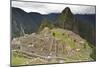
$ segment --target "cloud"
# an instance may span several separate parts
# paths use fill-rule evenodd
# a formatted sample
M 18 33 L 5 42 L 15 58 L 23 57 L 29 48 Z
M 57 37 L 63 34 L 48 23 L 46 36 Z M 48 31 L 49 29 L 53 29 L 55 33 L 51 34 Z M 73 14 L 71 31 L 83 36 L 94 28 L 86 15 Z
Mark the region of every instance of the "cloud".
M 72 12 L 75 14 L 94 14 L 95 12 L 95 7 L 93 6 L 89 6 L 75 5 L 69 5 L 61 4 L 57 4 L 43 3 L 29 2 L 16 1 L 12 1 L 12 7 L 17 7 L 22 9 L 27 12 L 38 12 L 42 14 L 56 13 L 60 13 L 65 7 L 70 7 Z

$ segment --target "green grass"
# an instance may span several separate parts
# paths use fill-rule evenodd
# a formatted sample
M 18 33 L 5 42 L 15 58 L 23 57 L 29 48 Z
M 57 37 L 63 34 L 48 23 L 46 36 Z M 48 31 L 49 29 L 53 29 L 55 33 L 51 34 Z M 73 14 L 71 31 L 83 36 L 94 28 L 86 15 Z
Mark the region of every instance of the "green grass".
M 42 61 L 41 60 L 41 59 L 35 57 L 27 58 L 30 57 L 20 52 L 13 52 L 12 58 L 12 62 L 11 65 L 14 66 L 24 65 L 37 64 L 46 64 Z M 34 60 L 34 61 L 33 62 L 33 60 Z
M 67 60 L 66 61 L 72 61 L 72 60 L 83 60 L 83 61 L 90 61 L 93 60 L 93 58 L 95 58 L 95 51 L 93 52 L 93 48 L 90 46 L 91 44 L 86 41 L 85 42 L 84 48 L 79 48 L 76 43 L 74 42 L 75 41 L 68 36 L 67 32 L 61 31 L 60 30 L 56 30 L 54 29 L 52 32 L 53 33 L 53 35 L 55 38 L 59 39 L 61 42 L 65 42 L 67 44 L 67 46 L 70 46 L 71 49 L 73 49 L 73 48 L 78 48 L 81 49 L 79 52 L 76 52 L 76 55 L 69 57 L 66 58 Z M 91 57 L 91 56 L 93 56 Z M 92 58 L 92 57 L 94 57 Z M 73 59 L 71 60 L 71 59 Z
M 24 65 L 27 60 L 28 62 L 28 59 L 22 56 L 22 55 L 21 53 L 19 57 L 19 53 L 18 55 L 15 51 L 12 56 L 12 66 L 20 65 Z
M 22 64 L 20 65 L 24 64 L 24 62 L 25 58 L 20 57 L 16 56 L 17 57 L 13 56 L 12 59 L 12 65 L 18 65 Z
M 77 48 L 82 49 L 80 51 L 76 51 L 74 55 L 70 56 L 63 56 L 66 58 L 66 62 L 72 62 L 85 61 L 91 61 L 96 58 L 95 50 L 97 49 L 92 46 L 90 46 L 91 44 L 86 41 L 85 40 L 85 44 L 84 48 L 79 48 L 75 42 L 74 43 L 74 39 L 72 39 L 69 37 L 67 32 L 64 32 L 64 30 L 54 29 L 52 31 L 52 35 L 59 40 L 60 40 L 61 43 L 64 43 L 72 49 L 75 48 L 76 49 Z M 12 65 L 15 65 L 13 66 L 18 65 L 25 65 L 26 62 L 32 60 L 24 57 L 24 56 L 26 56 L 21 53 L 14 52 L 12 58 Z M 42 63 L 42 61 L 39 61 L 38 58 L 36 61 L 34 60 L 35 61 L 30 64 Z
M 71 48 L 75 48 L 76 47 L 75 44 L 74 40 L 73 40 L 69 37 L 68 36 L 66 32 L 66 34 L 60 31 L 56 31 L 56 30 L 51 33 L 55 34 L 56 35 L 52 35 L 55 37 L 59 39 L 60 39 L 61 42 L 64 42 L 70 45 Z

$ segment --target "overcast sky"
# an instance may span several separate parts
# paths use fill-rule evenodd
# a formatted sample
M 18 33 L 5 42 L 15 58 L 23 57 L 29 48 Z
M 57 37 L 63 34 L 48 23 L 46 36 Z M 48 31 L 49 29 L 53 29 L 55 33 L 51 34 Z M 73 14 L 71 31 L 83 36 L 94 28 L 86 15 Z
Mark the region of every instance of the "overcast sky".
M 38 12 L 42 14 L 56 13 L 60 13 L 65 7 L 70 7 L 70 8 L 72 12 L 72 13 L 77 14 L 95 14 L 95 7 L 93 6 L 89 6 L 75 5 L 69 5 L 61 4 L 57 4 L 43 3 L 29 2 L 13 1 L 12 2 L 12 7 L 17 7 L 22 9 L 27 12 Z

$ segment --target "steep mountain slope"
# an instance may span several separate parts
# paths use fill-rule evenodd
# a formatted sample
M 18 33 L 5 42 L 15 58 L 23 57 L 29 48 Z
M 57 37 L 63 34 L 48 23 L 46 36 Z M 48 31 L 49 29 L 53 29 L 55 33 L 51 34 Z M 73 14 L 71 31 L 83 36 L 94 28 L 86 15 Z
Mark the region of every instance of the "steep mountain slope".
M 96 23 L 96 15 L 94 14 L 76 14 L 75 17 L 82 21 L 87 22 L 94 25 L 95 26 L 96 25 L 95 21 Z
M 25 34 L 30 34 L 34 32 L 38 32 L 40 27 L 40 25 L 44 25 L 42 24 L 44 20 L 44 19 L 48 19 L 47 20 L 51 25 L 52 23 L 55 27 L 59 27 L 63 29 L 67 29 L 72 31 L 78 34 L 82 37 L 89 41 L 91 43 L 95 45 L 96 39 L 96 33 L 95 33 L 96 31 L 95 26 L 96 28 L 95 23 L 96 25 L 95 19 L 95 15 L 74 15 L 71 11 L 69 7 L 66 7 L 61 13 L 55 14 L 57 13 L 53 13 L 46 15 L 42 15 L 38 13 L 33 12 L 27 13 L 24 11 L 18 8 L 16 8 L 12 7 L 12 29 L 11 27 L 12 31 L 12 38 L 24 35 Z
M 19 63 L 17 62 L 20 62 L 21 65 L 28 64 L 38 64 L 55 63 L 63 63 L 70 62 L 87 61 L 93 61 L 92 57 L 91 59 L 91 53 L 92 55 L 93 48 L 88 45 L 91 45 L 86 40 L 82 38 L 78 35 L 71 31 L 58 28 L 49 29 L 48 27 L 45 27 L 40 33 L 36 34 L 37 33 L 32 33 L 32 34 L 19 37 L 13 39 L 11 43 L 12 48 L 12 52 L 13 58 L 12 56 L 13 62 L 12 60 L 13 65 L 18 65 Z M 20 57 L 20 61 L 19 59 Z M 24 61 L 23 59 L 24 57 Z
M 67 29 L 72 31 L 78 34 L 82 37 L 89 41 L 91 43 L 95 45 L 95 44 L 96 38 L 95 40 L 96 36 L 96 32 L 95 34 L 96 31 L 95 26 L 96 28 L 95 23 L 95 15 L 85 16 L 87 15 L 79 16 L 81 15 L 76 15 L 72 14 L 72 13 L 69 7 L 66 7 L 62 12 L 58 18 L 56 23 L 56 27 L 57 26 L 63 29 Z
M 12 27 L 11 25 L 12 33 L 11 49 L 12 55 L 12 65 L 16 65 L 33 64 L 38 64 L 55 63 L 62 63 L 73 62 L 88 61 L 92 61 L 96 60 L 96 47 L 93 45 L 95 45 L 96 37 L 96 31 L 95 26 L 96 28 L 94 21 L 95 23 L 95 15 L 74 15 L 69 7 L 66 7 L 61 13 L 55 14 L 57 13 L 52 13 L 47 15 L 43 15 L 39 13 L 32 12 L 28 13 L 19 8 L 12 7 L 12 23 L 11 21 Z
M 61 28 L 70 30 L 76 33 L 78 33 L 78 24 L 77 26 L 78 22 L 76 20 L 69 7 L 66 7 L 62 12 L 59 17 L 57 21 L 57 26 L 61 27 Z
M 22 10 L 18 8 L 12 8 L 12 29 L 11 27 L 12 31 L 12 37 L 21 36 L 25 34 L 23 33 L 29 34 L 33 32 L 36 32 L 39 27 L 39 26 L 35 20 L 37 19 L 34 19 L 34 16 L 32 20 L 32 18 L 29 14 Z M 22 32 L 23 30 L 24 32 L 25 33 Z M 34 20 L 34 21 L 33 22 L 33 20 Z

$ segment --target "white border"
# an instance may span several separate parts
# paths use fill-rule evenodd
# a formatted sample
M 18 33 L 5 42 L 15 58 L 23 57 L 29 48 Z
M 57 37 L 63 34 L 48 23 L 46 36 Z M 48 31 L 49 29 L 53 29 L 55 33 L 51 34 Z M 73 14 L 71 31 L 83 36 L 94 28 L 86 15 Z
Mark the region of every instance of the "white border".
M 0 67 L 10 67 L 10 0 L 0 0 Z M 97 60 L 96 62 L 92 62 L 78 63 L 61 64 L 47 65 L 38 65 L 33 67 L 98 67 L 100 61 L 99 58 L 100 60 L 100 55 L 99 50 L 100 52 L 99 48 L 100 50 L 100 42 L 99 44 L 100 36 L 99 38 L 100 34 L 100 29 L 99 31 L 100 23 L 100 4 L 99 0 L 37 0 L 35 1 L 39 1 L 46 2 L 44 1 L 49 2 L 64 3 L 80 4 L 83 4 L 96 5 L 96 7 L 97 11 L 96 9 L 97 21 L 96 23 L 97 27 L 96 25 L 97 31 Z M 29 66 L 27 67 L 31 67 L 33 66 Z

